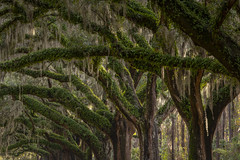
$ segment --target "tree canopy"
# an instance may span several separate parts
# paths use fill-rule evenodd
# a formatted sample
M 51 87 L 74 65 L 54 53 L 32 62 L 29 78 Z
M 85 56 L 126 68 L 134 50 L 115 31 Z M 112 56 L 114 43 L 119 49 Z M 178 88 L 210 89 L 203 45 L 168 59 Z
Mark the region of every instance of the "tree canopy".
M 150 0 L 146 1 L 122 0 L 93 0 L 89 1 L 83 0 L 0 0 L 0 72 L 2 82 L 0 86 L 1 108 L 1 121 L 2 138 L 1 153 L 16 156 L 26 152 L 33 152 L 43 157 L 48 156 L 55 160 L 60 150 L 66 152 L 65 159 L 97 159 L 101 160 L 110 159 L 131 159 L 131 140 L 135 131 L 139 140 L 140 160 L 159 160 L 158 139 L 158 127 L 175 107 L 186 124 L 190 138 L 189 143 L 189 159 L 199 160 L 212 159 L 212 143 L 215 130 L 224 109 L 239 93 L 240 64 L 239 27 L 240 6 L 237 0 L 201 0 Z M 112 152 L 106 152 L 108 148 L 112 148 Z

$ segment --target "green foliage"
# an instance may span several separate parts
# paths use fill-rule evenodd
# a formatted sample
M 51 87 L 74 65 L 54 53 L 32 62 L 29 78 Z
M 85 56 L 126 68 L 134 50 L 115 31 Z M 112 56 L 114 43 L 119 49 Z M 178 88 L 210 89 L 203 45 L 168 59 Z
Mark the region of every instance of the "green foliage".
M 135 148 L 132 148 L 131 157 L 132 160 L 140 160 L 140 151 L 139 147 Z
M 170 155 L 168 143 L 168 135 L 164 134 L 163 137 L 164 135 L 164 139 L 162 139 L 161 144 L 162 142 L 161 148 L 159 150 L 160 155 L 162 159 L 162 160 L 166 160 L 170 159 Z
M 236 135 L 238 136 L 233 137 L 231 141 L 226 143 L 224 148 L 215 148 L 213 152 L 216 153 L 220 154 L 221 155 L 221 159 L 224 160 L 239 160 L 240 158 L 240 134 Z

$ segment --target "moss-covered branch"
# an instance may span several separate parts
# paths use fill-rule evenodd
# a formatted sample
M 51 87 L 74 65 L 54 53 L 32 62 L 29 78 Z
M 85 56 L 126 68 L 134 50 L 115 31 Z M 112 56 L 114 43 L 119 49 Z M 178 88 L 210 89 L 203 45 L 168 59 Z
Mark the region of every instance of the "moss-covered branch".
M 126 14 L 126 18 L 141 26 L 146 27 L 150 29 L 154 32 L 156 32 L 158 27 L 158 23 L 159 21 L 156 15 L 150 10 L 143 6 L 139 3 L 135 1 L 131 0 L 128 0 L 127 3 Z
M 90 46 L 86 47 L 83 47 L 70 49 L 58 48 L 53 48 L 35 52 L 32 53 L 13 60 L 0 63 L 0 70 L 5 71 L 15 71 L 27 66 L 44 61 L 44 60 L 53 61 L 60 59 L 66 59 L 81 58 L 79 59 L 84 58 L 91 54 L 93 55 L 91 56 L 97 56 L 106 55 L 108 51 L 108 50 L 106 47 L 102 46 Z
M 103 87 L 106 93 L 108 93 L 109 98 L 112 100 L 122 113 L 126 113 L 128 112 L 130 113 L 124 115 L 134 115 L 134 117 L 138 118 L 140 117 L 140 113 L 138 108 L 136 107 L 138 106 L 133 106 L 124 96 L 122 92 L 115 81 L 112 79 L 110 74 L 106 72 L 107 71 L 103 68 L 100 68 L 99 71 L 99 78 L 98 76 L 99 81 Z M 136 119 L 132 117 L 131 120 Z
M 121 112 L 127 119 L 135 124 L 136 124 L 137 120 L 137 118 L 139 118 L 141 114 L 139 108 L 138 110 L 137 106 L 133 106 L 126 98 L 123 94 L 122 91 L 116 82 L 112 79 L 112 75 L 107 72 L 103 66 L 98 66 L 100 67 L 93 69 L 99 74 L 95 74 L 90 72 L 89 73 L 86 69 L 85 73 L 95 78 L 100 84 L 103 88 L 107 94 L 109 99 L 116 105 L 117 109 L 121 111 Z M 80 70 L 82 70 L 82 64 L 78 63 L 74 64 L 79 67 Z
M 218 9 L 218 15 L 216 16 L 216 20 L 215 20 L 213 28 L 215 29 L 219 29 L 223 23 L 227 16 L 233 6 L 237 1 L 238 0 L 224 0 L 221 5 L 221 8 Z
M 36 129 L 34 133 L 34 136 L 39 135 L 45 137 L 46 139 L 41 138 L 33 139 L 28 140 L 30 139 L 23 140 L 24 142 L 24 144 L 33 143 L 40 144 L 44 144 L 51 148 L 51 149 L 58 150 L 62 149 L 67 150 L 74 153 L 75 155 L 84 160 L 86 160 L 86 153 L 85 153 L 79 149 L 79 147 L 74 140 L 74 142 L 71 141 L 73 141 L 70 137 L 71 142 L 65 138 L 65 137 L 58 134 L 52 132 L 48 130 L 42 129 Z M 33 126 L 30 120 L 25 118 L 26 117 L 21 117 L 17 119 L 16 120 L 16 121 L 21 123 L 31 130 L 33 127 Z M 59 128 L 66 130 L 67 134 L 71 134 L 70 131 L 57 124 L 53 122 Z M 18 145 L 12 145 L 16 147 L 13 148 L 18 148 Z M 8 148 L 8 152 L 10 149 L 14 149 L 12 148 Z M 39 126 L 38 122 L 36 125 Z
M 74 153 L 76 155 L 81 159 L 83 160 L 87 160 L 86 157 L 87 157 L 86 153 L 82 152 L 77 145 L 73 144 L 70 142 L 64 137 L 54 133 L 49 133 L 49 132 L 45 134 L 48 140 L 52 142 L 54 142 L 61 145 L 63 148 L 69 151 Z
M 19 153 L 15 156 L 18 156 L 24 152 L 32 152 L 42 156 L 49 155 L 51 154 L 49 152 L 45 150 L 32 145 L 27 145 L 25 146 L 26 148 L 25 147 L 22 153 L 21 151 L 19 155 Z
M 185 0 L 181 1 L 175 0 L 157 0 L 158 4 L 162 9 L 180 28 L 182 30 L 191 37 L 194 42 L 198 45 L 204 48 L 217 59 L 223 64 L 231 75 L 239 79 L 240 77 L 240 53 L 240 48 L 239 44 L 228 35 L 223 32 L 224 31 L 219 30 L 215 31 L 212 25 L 210 16 L 205 7 L 198 3 L 199 2 Z
M 114 46 L 116 47 L 110 48 L 103 46 L 85 46 L 77 48 L 68 49 L 58 48 L 53 48 L 35 52 L 32 53 L 13 60 L 0 63 L 0 70 L 5 71 L 15 71 L 27 66 L 44 61 L 45 60 L 54 61 L 60 59 L 71 59 L 75 58 L 78 59 L 82 59 L 86 57 L 99 56 L 112 56 L 122 58 L 127 61 L 132 62 L 136 61 L 140 61 L 148 63 L 148 65 L 152 65 L 159 66 L 159 71 L 161 66 L 177 67 L 190 69 L 204 69 L 212 72 L 231 76 L 229 72 L 217 61 L 213 59 L 205 58 L 192 58 L 188 57 L 184 58 L 180 57 L 175 57 L 168 55 L 158 53 L 151 50 L 146 49 L 138 47 L 132 49 L 123 47 L 119 45 Z M 135 67 L 137 68 L 144 69 L 144 65 L 140 65 Z
M 61 149 L 60 145 L 56 144 L 57 143 L 52 143 L 45 139 L 41 138 L 36 139 L 30 138 L 32 139 L 23 139 L 19 141 L 14 144 L 9 145 L 7 148 L 8 149 L 3 149 L 3 152 L 8 151 L 8 152 L 12 150 L 21 148 L 23 145 L 30 144 L 36 144 L 45 145 L 50 147 L 54 149 Z
M 0 97 L 4 95 L 10 94 L 12 95 L 29 94 L 38 96 L 42 98 L 46 98 L 53 99 L 58 102 L 65 106 L 65 108 L 66 108 L 76 113 L 78 117 L 85 121 L 85 122 L 94 126 L 98 128 L 102 131 L 108 134 L 112 133 L 111 132 L 111 126 L 112 126 L 108 119 L 94 112 L 89 109 L 79 101 L 77 97 L 76 97 L 68 91 L 64 89 L 60 88 L 51 88 L 39 87 L 28 85 L 24 85 L 26 86 L 19 86 L 21 87 L 15 86 L 1 86 L 0 91 Z
M 140 109 L 142 108 L 142 106 L 136 94 L 135 88 L 134 87 L 134 83 L 131 77 L 131 75 L 126 67 L 122 64 L 116 59 L 112 57 L 110 57 L 108 66 L 118 74 L 121 78 L 121 79 L 124 83 L 126 87 L 127 87 L 125 92 L 124 95 L 129 102 L 133 105 L 136 106 Z
M 133 33 L 130 33 L 133 37 L 135 41 L 136 41 L 139 46 L 144 48 L 151 49 L 151 47 L 144 37 L 141 35 L 135 32 L 131 32 Z
M 66 117 L 59 113 L 51 109 L 40 102 L 31 98 L 27 96 L 22 96 L 22 100 L 24 104 L 25 105 L 30 109 L 42 115 L 56 123 L 67 128 L 74 133 L 81 137 L 83 141 L 85 141 L 93 151 L 95 155 L 98 159 L 104 159 L 105 155 L 101 143 L 97 138 L 97 137 L 90 132 L 86 127 L 67 117 Z
M 90 87 L 82 82 L 77 76 L 73 75 L 69 76 L 58 73 L 51 72 L 49 71 L 44 71 L 46 70 L 41 71 L 26 69 L 23 69 L 18 71 L 18 72 L 31 76 L 35 78 L 40 77 L 47 77 L 56 80 L 60 82 L 70 82 L 75 86 L 77 90 L 79 90 L 84 94 L 86 95 L 87 99 L 94 104 L 96 108 L 105 110 L 107 111 L 108 109 L 106 105 L 95 95 Z

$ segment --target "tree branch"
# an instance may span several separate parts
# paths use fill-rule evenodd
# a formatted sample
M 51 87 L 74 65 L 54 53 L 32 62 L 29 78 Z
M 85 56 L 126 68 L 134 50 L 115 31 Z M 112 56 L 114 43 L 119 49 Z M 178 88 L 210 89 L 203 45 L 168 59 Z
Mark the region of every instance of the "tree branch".
M 51 99 L 51 98 L 65 106 L 65 108 L 66 108 L 77 114 L 77 116 L 86 122 L 94 126 L 109 135 L 111 132 L 111 128 L 112 126 L 108 119 L 94 112 L 89 109 L 84 105 L 73 95 L 68 91 L 64 89 L 60 88 L 48 88 L 26 85 L 21 87 L 15 86 L 10 87 L 8 86 L 1 86 L 0 89 L 0 97 L 4 95 L 11 94 L 11 95 L 28 94 L 34 95 L 38 96 L 42 98 L 47 98 Z
M 219 31 L 214 31 L 210 22 L 211 21 L 210 16 L 205 7 L 198 3 L 194 1 L 190 1 L 184 0 L 181 1 L 177 0 L 157 0 L 158 4 L 162 9 L 180 28 L 183 31 L 191 37 L 194 43 L 204 48 L 224 65 L 231 75 L 232 75 L 240 80 L 240 71 L 239 67 L 240 55 L 240 45 L 229 36 L 222 31 L 218 30 Z
M 27 66 L 44 61 L 45 60 L 51 61 L 55 61 L 59 59 L 65 59 L 69 60 L 74 58 L 78 59 L 82 59 L 87 57 L 102 56 L 113 56 L 118 58 L 122 58 L 130 63 L 136 61 L 140 61 L 148 63 L 150 66 L 154 67 L 153 65 L 159 66 L 159 68 L 162 66 L 177 67 L 190 69 L 202 69 L 210 71 L 214 73 L 224 74 L 225 75 L 234 76 L 229 73 L 219 62 L 213 59 L 205 58 L 192 58 L 188 57 L 184 58 L 180 57 L 175 57 L 146 49 L 137 47 L 132 49 L 127 48 L 119 46 L 117 46 L 110 48 L 103 46 L 81 46 L 83 47 L 66 49 L 60 48 L 54 48 L 38 51 L 32 53 L 13 60 L 0 63 L 0 70 L 5 71 L 15 71 Z M 139 65 L 135 68 L 144 69 L 144 65 Z
M 214 24 L 213 29 L 217 30 L 218 29 L 220 28 L 227 16 L 231 9 L 237 1 L 238 0 L 224 0 L 222 3 L 221 8 L 219 8 L 219 12 L 216 18 L 216 20 Z
M 158 109 L 156 117 L 158 121 L 158 125 L 161 125 L 163 121 L 167 118 L 169 114 L 173 112 L 175 110 L 174 101 L 173 103 L 172 99 L 169 99 L 165 104 Z
M 101 109 L 108 111 L 108 109 L 106 105 L 96 96 L 90 87 L 82 82 L 77 76 L 73 75 L 69 76 L 58 73 L 51 72 L 49 71 L 44 71 L 46 70 L 41 71 L 26 69 L 22 69 L 17 72 L 31 76 L 35 78 L 42 77 L 47 77 L 56 80 L 60 82 L 70 82 L 75 86 L 77 90 L 79 90 L 84 94 L 85 94 L 87 98 L 96 108 Z
M 105 155 L 103 148 L 100 141 L 98 140 L 96 136 L 92 134 L 89 130 L 82 125 L 69 118 L 68 118 L 57 112 L 49 108 L 38 101 L 31 98 L 27 96 L 23 96 L 22 99 L 23 103 L 30 109 L 41 114 L 42 115 L 56 123 L 67 128 L 74 133 L 81 137 L 89 146 L 93 151 L 96 157 L 100 159 L 104 159 Z
M 124 83 L 126 85 L 127 89 L 124 95 L 129 102 L 133 105 L 140 109 L 142 108 L 142 106 L 136 94 L 135 88 L 134 87 L 134 83 L 129 72 L 127 68 L 116 59 L 115 59 L 112 57 L 110 57 L 108 67 L 109 67 L 117 73 L 121 78 L 121 79 Z

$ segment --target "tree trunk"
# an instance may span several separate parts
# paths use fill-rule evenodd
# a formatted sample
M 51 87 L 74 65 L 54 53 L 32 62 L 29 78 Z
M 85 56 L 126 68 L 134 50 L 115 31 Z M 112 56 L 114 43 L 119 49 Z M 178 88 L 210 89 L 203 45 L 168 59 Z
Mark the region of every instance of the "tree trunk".
M 171 154 L 172 160 L 176 159 L 175 158 L 175 152 L 174 148 L 175 144 L 174 145 L 175 135 L 175 119 L 173 114 L 171 118 L 172 118 L 172 156 Z
M 219 127 L 217 127 L 216 134 L 216 148 L 219 148 L 220 135 L 219 134 Z M 216 155 L 216 160 L 220 160 L 220 156 L 217 152 Z
M 162 146 L 162 133 L 160 129 L 159 131 L 159 148 L 163 147 Z M 159 156 L 159 160 L 162 160 L 162 158 L 160 154 Z
M 185 136 L 185 127 L 184 122 L 185 121 L 181 120 L 181 140 L 182 140 L 181 144 L 183 152 L 184 154 L 185 152 L 185 144 L 184 140 Z
M 205 111 L 204 111 L 202 102 L 200 86 L 202 77 L 204 72 L 200 70 L 196 72 L 192 72 L 190 84 L 191 88 L 190 89 L 190 94 L 191 114 L 191 118 L 190 122 L 185 122 L 188 123 L 188 129 L 190 137 L 189 144 L 189 160 L 212 160 L 212 136 L 213 138 L 212 130 L 208 130 L 211 129 L 210 123 L 207 127 L 206 122 Z
M 207 136 L 206 129 L 205 131 L 200 131 L 200 127 L 198 125 L 193 128 L 189 129 L 190 138 L 189 141 L 189 160 L 212 160 L 212 137 L 213 137 L 211 133 Z M 204 135 L 200 135 L 203 133 L 204 132 Z
M 225 137 L 225 127 L 226 113 L 224 109 L 222 117 L 222 138 L 224 141 Z
M 131 142 L 132 136 L 135 130 L 133 124 L 127 120 L 119 113 L 117 113 L 115 119 L 116 126 L 111 139 L 112 140 L 114 155 L 114 160 L 131 160 Z
M 143 148 L 143 155 L 142 159 L 145 160 L 159 160 L 158 140 L 158 135 L 157 124 L 153 121 L 146 121 L 144 126 L 142 127 L 141 127 L 143 132 L 142 136 Z
M 233 136 L 233 128 L 232 124 L 233 116 L 233 112 L 232 112 L 234 109 L 234 105 L 232 105 L 233 103 L 232 101 L 232 103 L 228 105 L 228 110 L 229 116 L 228 114 L 229 122 L 229 140 L 230 142 Z
M 146 111 L 143 118 L 144 118 L 143 123 L 139 125 L 138 130 L 139 134 L 139 138 L 141 153 L 140 159 L 143 160 L 159 160 L 158 140 L 158 132 L 157 125 L 155 121 L 156 105 L 156 81 L 157 77 L 156 75 L 148 74 L 147 89 L 147 98 Z
M 178 117 L 177 115 L 176 128 L 176 132 L 177 136 L 176 134 L 177 140 L 177 145 L 176 149 L 177 153 L 177 158 L 179 156 L 180 146 L 180 138 L 179 125 Z

